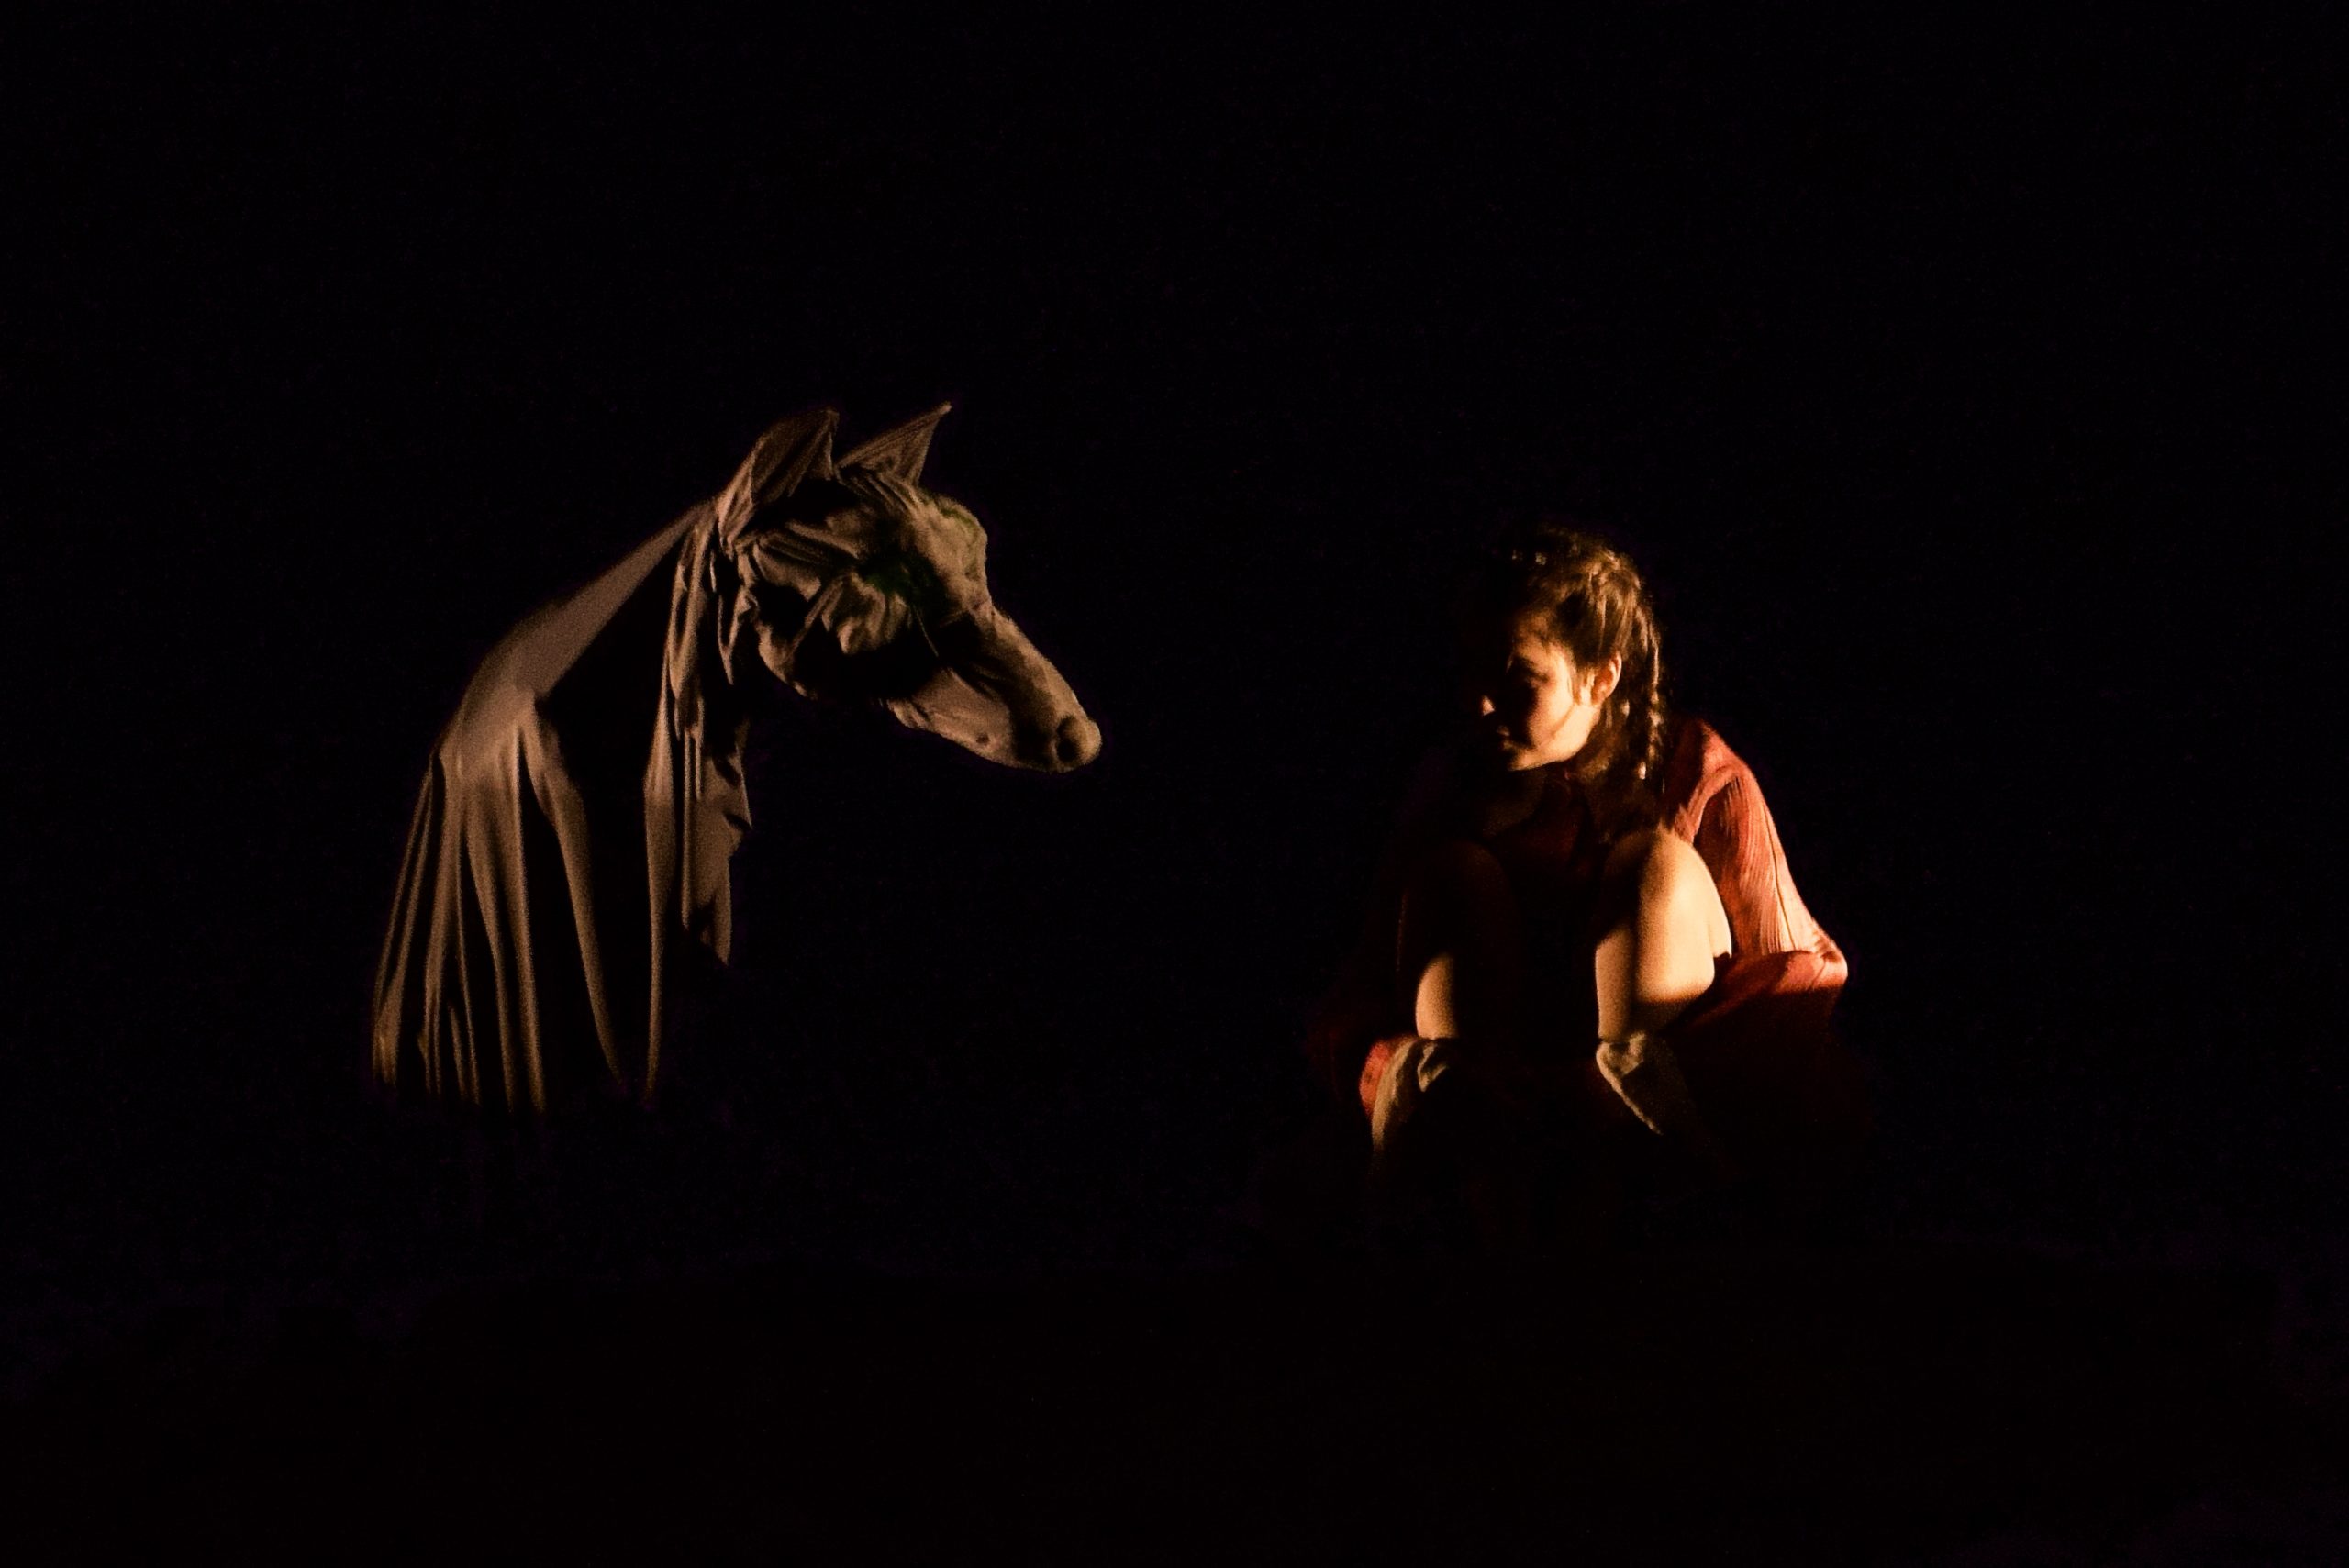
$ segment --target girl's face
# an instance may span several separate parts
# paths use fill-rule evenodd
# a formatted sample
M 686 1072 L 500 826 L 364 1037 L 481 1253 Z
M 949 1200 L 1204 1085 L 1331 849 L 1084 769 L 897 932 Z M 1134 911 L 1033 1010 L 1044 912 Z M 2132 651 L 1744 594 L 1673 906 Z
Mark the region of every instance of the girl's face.
M 1552 637 L 1547 611 L 1536 608 L 1518 612 L 1507 620 L 1472 636 L 1467 653 L 1469 695 L 1478 717 L 1480 735 L 1497 763 L 1512 772 L 1568 761 L 1586 745 L 1620 674 L 1620 658 L 1586 670 L 1578 666 L 1569 651 Z

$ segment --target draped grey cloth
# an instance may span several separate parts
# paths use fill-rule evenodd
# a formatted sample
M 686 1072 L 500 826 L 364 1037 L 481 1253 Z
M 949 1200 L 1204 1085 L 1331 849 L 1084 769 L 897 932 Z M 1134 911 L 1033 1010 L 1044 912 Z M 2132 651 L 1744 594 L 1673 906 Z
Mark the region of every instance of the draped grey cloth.
M 803 655 L 819 648 L 837 662 L 914 637 L 959 651 L 885 705 L 901 720 L 1015 765 L 1065 769 L 1090 760 L 1099 736 L 1063 681 L 988 598 L 983 531 L 965 510 L 915 485 L 940 408 L 865 444 L 834 465 L 830 410 L 788 418 L 768 430 L 722 493 L 655 535 L 599 578 L 526 619 L 487 657 L 437 742 L 418 797 L 375 984 L 373 1052 L 376 1076 L 400 1091 L 534 1113 L 583 1095 L 647 1100 L 657 1082 L 678 978 L 696 948 L 722 963 L 731 952 L 729 861 L 750 826 L 739 683 L 760 664 L 811 695 Z M 789 504 L 811 478 L 829 484 L 829 504 L 796 512 Z
M 674 945 L 681 936 L 726 957 L 730 939 L 726 861 L 748 823 L 740 764 L 740 731 L 708 686 L 715 671 L 708 583 L 716 512 L 705 504 L 651 539 L 595 582 L 525 620 L 484 661 L 436 745 L 419 793 L 375 988 L 373 1060 L 381 1081 L 438 1097 L 538 1112 L 592 1085 L 610 1095 L 646 1096 L 657 1075 Z M 633 730 L 637 779 L 615 735 Z M 571 1055 L 590 1040 L 600 1064 Z

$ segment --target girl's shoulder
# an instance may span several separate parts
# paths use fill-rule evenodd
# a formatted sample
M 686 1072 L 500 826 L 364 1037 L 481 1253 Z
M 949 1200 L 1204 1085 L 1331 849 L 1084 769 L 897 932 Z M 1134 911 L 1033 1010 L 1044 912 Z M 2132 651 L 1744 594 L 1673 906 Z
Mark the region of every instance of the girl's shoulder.
M 1692 714 L 1675 717 L 1665 746 L 1665 759 L 1656 788 L 1664 823 L 1685 838 L 1693 838 L 1695 828 L 1714 798 L 1732 783 L 1752 783 L 1752 772 L 1742 759 L 1708 721 Z

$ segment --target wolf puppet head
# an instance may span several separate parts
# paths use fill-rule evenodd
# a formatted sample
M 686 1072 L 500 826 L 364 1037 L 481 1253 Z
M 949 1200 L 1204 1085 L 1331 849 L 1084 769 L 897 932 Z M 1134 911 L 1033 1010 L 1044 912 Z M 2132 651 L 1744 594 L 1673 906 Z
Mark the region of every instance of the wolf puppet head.
M 985 533 L 966 507 L 919 485 L 932 431 L 948 408 L 942 406 L 834 458 L 830 448 L 838 414 L 825 409 L 783 420 L 765 433 L 717 502 L 717 550 L 734 581 L 720 636 L 729 670 L 746 643 L 780 679 L 809 697 L 874 700 L 908 728 L 941 735 L 996 763 L 1060 773 L 1082 766 L 1098 753 L 1101 735 L 1063 678 L 993 601 L 987 582 Z

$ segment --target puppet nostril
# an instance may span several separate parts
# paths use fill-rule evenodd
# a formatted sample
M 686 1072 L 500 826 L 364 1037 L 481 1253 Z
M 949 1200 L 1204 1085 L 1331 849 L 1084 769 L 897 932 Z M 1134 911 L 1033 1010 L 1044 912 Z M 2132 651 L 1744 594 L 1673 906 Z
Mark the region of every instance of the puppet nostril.
M 1084 716 L 1070 716 L 1063 720 L 1056 733 L 1052 748 L 1054 760 L 1062 769 L 1074 769 L 1091 761 L 1099 752 L 1100 734 L 1097 727 Z

